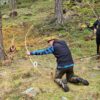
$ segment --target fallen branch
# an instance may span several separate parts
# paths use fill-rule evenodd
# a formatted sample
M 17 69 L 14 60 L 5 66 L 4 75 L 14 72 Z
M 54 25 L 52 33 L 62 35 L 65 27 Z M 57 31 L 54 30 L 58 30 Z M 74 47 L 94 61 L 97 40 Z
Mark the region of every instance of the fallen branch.
M 75 61 L 79 60 L 90 59 L 94 57 L 99 57 L 100 55 L 95 55 L 97 54 L 93 55 L 92 55 L 88 57 L 84 57 L 75 59 Z

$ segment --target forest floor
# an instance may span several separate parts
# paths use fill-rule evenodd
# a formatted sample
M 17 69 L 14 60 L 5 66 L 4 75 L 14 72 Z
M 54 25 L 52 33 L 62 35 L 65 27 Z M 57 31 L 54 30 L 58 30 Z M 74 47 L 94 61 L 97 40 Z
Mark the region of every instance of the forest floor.
M 65 97 L 69 100 L 100 100 L 100 69 L 96 67 L 100 65 L 100 60 L 96 60 L 96 57 L 92 57 L 90 58 L 91 55 L 95 55 L 96 53 L 96 49 L 95 38 L 94 40 L 86 41 L 85 42 L 84 37 L 91 33 L 91 31 L 86 29 L 83 30 L 79 32 L 76 28 L 74 30 L 74 25 L 71 30 L 71 32 L 61 31 L 63 30 L 57 31 L 53 31 L 52 33 L 49 29 L 49 33 L 57 35 L 59 33 L 63 35 L 60 38 L 65 40 L 69 45 L 69 47 L 72 53 L 73 58 L 75 62 L 75 68 L 74 66 L 75 74 L 88 80 L 90 84 L 89 86 L 77 85 L 76 85 L 69 83 L 68 84 L 70 91 L 66 93 L 54 83 L 54 75 L 56 67 L 56 60 L 53 55 L 33 56 L 31 56 L 32 60 L 38 62 L 37 69 L 35 68 L 34 67 L 26 54 L 25 41 L 25 36 L 28 30 L 33 23 L 34 26 L 30 33 L 28 34 L 26 42 L 27 42 L 27 46 L 29 50 L 35 50 L 47 47 L 48 45 L 44 40 L 44 38 L 48 35 L 41 35 L 37 29 L 36 26 L 39 27 L 40 23 L 45 24 L 44 22 L 46 18 L 50 15 L 51 17 L 53 14 L 53 4 L 52 0 L 47 1 L 45 0 L 46 1 L 36 2 L 31 5 L 31 7 L 29 3 L 28 6 L 32 8 L 31 9 L 26 7 L 20 8 L 17 9 L 19 16 L 14 19 L 8 18 L 10 19 L 3 19 L 3 26 L 4 44 L 6 53 L 11 56 L 15 56 L 13 58 L 12 64 L 9 64 L 5 66 L 0 66 L 0 100 L 33 100 L 33 98 L 30 98 L 28 94 L 27 96 L 23 93 L 24 91 L 33 87 L 34 88 L 38 88 L 38 93 L 35 97 L 34 99 L 37 100 L 63 100 L 60 98 Z M 8 50 L 11 44 L 13 37 L 14 35 L 14 43 L 16 47 L 16 52 L 13 54 L 8 54 Z M 6 16 L 9 12 L 10 11 L 4 9 L 4 14 L 6 14 Z M 32 16 L 28 16 L 26 15 L 32 12 Z M 91 18 L 91 22 L 92 22 L 96 19 L 95 18 Z M 81 13 L 85 12 L 83 8 Z M 84 20 L 88 20 L 89 18 L 87 19 L 83 19 L 80 21 Z M 84 59 L 79 59 L 79 58 L 83 58 Z M 77 25 L 76 23 L 73 24 Z
M 37 68 L 39 69 L 37 70 L 36 70 L 25 53 L 26 52 L 24 44 L 24 33 L 23 33 L 19 33 L 23 30 L 17 27 L 17 30 L 15 31 L 18 37 L 17 36 L 18 40 L 22 34 L 23 34 L 23 41 L 21 37 L 21 42 L 17 41 L 16 44 L 15 42 L 17 51 L 14 55 L 14 59 L 12 64 L 7 66 L 4 66 L 0 67 L 0 92 L 1 90 L 0 96 L 1 100 L 24 100 L 26 96 L 22 95 L 22 92 L 32 87 L 36 87 L 39 88 L 40 92 L 35 98 L 37 100 L 61 100 L 61 97 L 65 97 L 69 100 L 99 100 L 100 96 L 100 70 L 96 69 L 97 68 L 95 67 L 100 65 L 100 61 L 95 58 L 85 58 L 82 60 L 75 60 L 75 63 L 76 65 L 74 69 L 75 69 L 75 74 L 79 75 L 79 76 L 84 78 L 88 80 L 90 84 L 89 86 L 77 85 L 73 85 L 75 84 L 68 83 L 69 89 L 70 87 L 70 92 L 66 93 L 62 92 L 64 91 L 56 85 L 53 80 L 54 74 L 56 67 L 56 63 L 55 59 L 52 55 L 38 56 L 32 56 L 32 60 L 38 62 Z M 38 38 L 30 38 L 28 41 L 28 46 L 31 45 L 31 48 L 28 49 L 35 49 L 42 47 L 40 46 L 45 47 L 46 43 L 41 40 L 40 37 L 36 37 Z M 7 29 L 5 30 L 9 33 L 12 33 L 11 29 L 7 30 Z M 42 45 L 38 46 L 37 45 L 38 43 Z M 26 100 L 30 100 L 29 98 Z M 6 31 L 5 34 L 7 35 Z M 22 51 L 21 49 L 22 47 Z M 52 74 L 53 72 L 53 76 Z

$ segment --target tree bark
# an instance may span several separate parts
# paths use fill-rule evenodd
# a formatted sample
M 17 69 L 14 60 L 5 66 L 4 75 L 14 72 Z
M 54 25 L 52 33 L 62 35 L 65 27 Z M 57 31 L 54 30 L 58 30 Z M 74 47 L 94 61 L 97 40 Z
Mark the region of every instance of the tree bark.
M 6 56 L 4 51 L 3 40 L 2 27 L 2 16 L 0 11 L 0 60 L 4 60 Z
M 62 0 L 55 0 L 55 16 L 57 24 L 63 24 L 64 20 L 63 15 L 63 9 L 62 4 Z
M 17 7 L 16 0 L 9 0 L 9 7 L 11 11 L 10 14 L 11 17 L 13 17 L 17 16 L 17 10 L 16 12 Z
M 17 6 L 16 5 L 16 0 L 9 0 L 9 6 L 12 11 L 16 10 Z

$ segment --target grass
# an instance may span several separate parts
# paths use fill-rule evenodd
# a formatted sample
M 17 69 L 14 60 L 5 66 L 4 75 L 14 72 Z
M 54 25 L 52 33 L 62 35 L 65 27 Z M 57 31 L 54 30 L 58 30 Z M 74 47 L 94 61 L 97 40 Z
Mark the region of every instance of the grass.
M 82 31 L 78 30 L 78 29 L 77 25 L 80 23 L 84 24 L 88 19 L 89 18 L 85 17 L 89 15 L 84 15 L 81 20 L 81 18 L 77 18 L 77 20 L 75 20 L 69 21 L 67 25 L 64 26 L 68 27 L 68 31 L 62 30 L 54 30 L 53 32 L 49 31 L 53 34 L 57 34 L 56 35 L 60 34 L 64 36 L 60 38 L 63 39 L 68 43 L 74 59 L 76 64 L 75 69 L 75 74 L 79 75 L 81 77 L 85 78 L 90 81 L 90 85 L 88 86 L 76 85 L 68 83 L 69 89 L 70 87 L 70 92 L 66 93 L 65 93 L 54 83 L 52 78 L 51 76 L 51 72 L 55 73 L 56 60 L 53 55 L 36 56 L 32 56 L 32 60 L 38 62 L 38 67 L 39 71 L 34 69 L 29 59 L 26 55 L 26 51 L 24 43 L 25 39 L 25 34 L 32 23 L 35 26 L 39 26 L 39 28 L 43 26 L 44 24 L 48 30 L 49 26 L 48 24 L 48 28 L 45 24 L 45 23 L 49 22 L 49 18 L 47 21 L 48 16 L 53 16 L 53 10 L 54 6 L 53 4 L 53 0 L 38 0 L 33 3 L 30 8 L 30 3 L 26 3 L 19 6 L 20 7 L 16 10 L 18 11 L 18 16 L 14 19 L 3 20 L 3 25 L 4 43 L 5 49 L 8 50 L 9 46 L 10 46 L 13 34 L 15 35 L 15 43 L 17 51 L 15 54 L 13 63 L 11 65 L 5 66 L 0 66 L 0 91 L 1 91 L 0 95 L 0 99 L 3 100 L 25 100 L 25 96 L 21 94 L 24 91 L 28 88 L 33 87 L 37 87 L 45 91 L 36 96 L 36 100 L 61 100 L 62 96 L 66 97 L 69 100 L 99 100 L 100 96 L 100 85 L 99 87 L 100 81 L 100 74 L 99 70 L 94 70 L 93 68 L 100 65 L 99 61 L 95 60 L 95 58 L 79 60 L 75 60 L 78 58 L 81 58 L 85 56 L 88 56 L 96 54 L 96 49 L 95 40 L 90 41 L 86 41 L 85 42 L 84 37 L 90 34 L 92 32 L 90 30 L 84 29 Z M 30 50 L 34 50 L 43 48 L 48 46 L 44 41 L 45 36 L 47 35 L 42 35 L 39 33 L 39 29 L 36 27 L 34 27 L 27 37 L 27 41 L 28 49 Z M 79 13 L 84 14 L 86 9 L 91 10 L 87 8 L 83 8 L 82 11 L 80 8 Z M 9 13 L 9 9 L 4 9 L 6 15 L 7 14 Z M 26 27 L 22 27 L 22 22 L 26 23 Z M 27 13 L 32 13 L 32 16 L 26 16 Z M 90 22 L 93 23 L 93 22 L 95 18 L 91 18 Z M 38 72 L 40 71 L 41 73 Z
M 52 58 L 51 55 L 47 60 L 46 58 L 46 61 L 44 56 L 39 58 L 35 57 L 37 58 L 33 57 L 38 61 L 39 59 L 41 65 L 38 66 L 40 71 L 42 72 L 43 76 L 40 76 L 39 73 L 35 74 L 31 64 L 26 60 L 27 61 L 22 60 L 17 61 L 16 66 L 15 65 L 15 64 L 7 68 L 7 67 L 0 68 L 2 72 L 6 70 L 6 72 L 5 79 L 3 76 L 2 82 L 0 86 L 1 87 L 5 87 L 4 90 L 6 90 L 1 92 L 5 92 L 9 93 L 5 95 L 5 100 L 13 100 L 13 98 L 17 99 L 18 100 L 22 100 L 22 96 L 20 96 L 21 92 L 22 92 L 26 89 L 32 86 L 32 87 L 36 87 L 34 86 L 44 89 L 51 89 L 48 91 L 52 91 L 49 93 L 45 92 L 38 95 L 36 100 L 60 100 L 61 97 L 64 96 L 68 98 L 69 100 L 73 100 L 75 97 L 75 100 L 79 99 L 82 100 L 86 100 L 84 99 L 90 100 L 91 96 L 93 96 L 92 100 L 94 100 L 96 98 L 97 98 L 96 100 L 99 100 L 99 97 L 96 95 L 99 94 L 100 89 L 99 84 L 99 74 L 100 76 L 99 71 L 96 71 L 92 69 L 96 63 L 96 61 L 90 62 L 92 61 L 87 61 L 81 62 L 77 64 L 76 65 L 75 70 L 76 74 L 89 80 L 90 84 L 91 85 L 87 87 L 85 86 L 79 86 L 71 84 L 68 84 L 70 88 L 70 92 L 66 93 L 63 92 L 62 89 L 58 88 L 58 87 L 53 81 L 50 77 L 50 71 L 52 71 L 50 68 L 53 68 L 53 71 L 54 71 L 54 67 L 52 67 L 56 64 L 52 61 L 54 59 L 50 59 L 49 58 Z M 50 61 L 49 64 L 48 63 L 48 59 Z M 45 66 L 47 65 L 47 63 L 50 66 Z M 83 96 L 83 91 L 84 93 L 85 96 Z M 51 61 L 53 63 L 50 63 Z M 81 99 L 79 98 L 82 97 Z M 44 60 L 42 60 L 43 58 Z M 45 70 L 45 74 L 44 72 Z

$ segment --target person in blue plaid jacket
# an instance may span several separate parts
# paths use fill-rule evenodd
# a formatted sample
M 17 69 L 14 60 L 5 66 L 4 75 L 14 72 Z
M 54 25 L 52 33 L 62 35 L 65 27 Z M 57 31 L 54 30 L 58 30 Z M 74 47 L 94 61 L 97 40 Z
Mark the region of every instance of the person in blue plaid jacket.
M 85 85 L 89 85 L 89 82 L 88 81 L 81 78 L 75 75 L 74 76 L 73 66 L 74 68 L 74 63 L 70 50 L 65 41 L 56 39 L 57 38 L 51 38 L 53 39 L 48 39 L 47 42 L 48 42 L 50 46 L 47 48 L 40 50 L 33 51 L 29 52 L 28 50 L 27 55 L 39 55 L 52 54 L 56 57 L 57 61 L 56 59 L 57 64 L 57 68 L 55 73 L 55 77 L 54 81 L 60 86 L 64 89 L 65 92 L 69 91 L 69 89 L 67 85 L 67 82 L 76 83 L 76 84 L 81 83 L 83 83 Z M 66 80 L 63 80 L 62 78 L 65 73 L 66 75 Z

